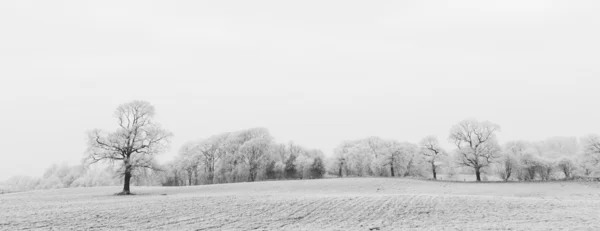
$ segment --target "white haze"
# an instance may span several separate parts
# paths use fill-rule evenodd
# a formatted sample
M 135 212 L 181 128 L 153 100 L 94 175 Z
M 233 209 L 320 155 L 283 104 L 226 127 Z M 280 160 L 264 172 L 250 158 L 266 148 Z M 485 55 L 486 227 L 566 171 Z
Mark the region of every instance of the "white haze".
M 85 131 L 95 128 L 113 130 L 117 125 L 112 113 L 119 104 L 138 99 L 150 101 L 156 108 L 159 122 L 175 134 L 170 152 L 160 156 L 161 162 L 171 159 L 183 142 L 225 132 L 254 127 L 267 127 L 280 142 L 292 140 L 303 146 L 322 149 L 327 155 L 343 140 L 373 136 L 414 142 L 431 133 L 446 141 L 451 126 L 465 118 L 488 120 L 501 125 L 500 141 L 518 139 L 539 140 L 554 136 L 580 136 L 600 131 L 600 55 L 600 1 L 538 1 L 530 0 L 479 1 L 475 0 L 441 1 L 172 1 L 80 1 L 48 1 L 2 0 L 0 8 L 0 181 L 14 175 L 38 176 L 52 163 L 79 163 L 85 148 Z

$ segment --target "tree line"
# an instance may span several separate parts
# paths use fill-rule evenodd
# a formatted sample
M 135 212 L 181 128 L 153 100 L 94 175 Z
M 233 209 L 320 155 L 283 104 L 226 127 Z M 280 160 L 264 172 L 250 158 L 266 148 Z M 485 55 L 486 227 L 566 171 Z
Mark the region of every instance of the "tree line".
M 450 180 L 458 173 L 473 174 L 476 181 L 481 181 L 484 174 L 488 176 L 496 176 L 505 181 L 513 180 L 520 181 L 570 179 L 591 176 L 599 173 L 600 161 L 600 135 L 589 135 L 578 140 L 572 137 L 556 137 L 538 142 L 531 142 L 519 140 L 506 142 L 501 146 L 497 140 L 497 134 L 501 127 L 488 121 L 471 120 L 462 121 L 452 127 L 449 132 L 448 139 L 455 148 L 449 152 L 444 149 L 437 138 L 433 136 L 425 137 L 417 144 L 373 137 L 358 140 L 342 142 L 334 151 L 334 156 L 330 161 L 329 172 L 340 177 L 347 176 L 382 176 L 386 177 L 407 176 L 435 179 L 440 172 L 445 173 Z
M 419 177 L 427 175 L 429 170 L 434 179 L 436 179 L 439 167 L 444 159 L 448 154 L 441 146 L 438 140 L 434 136 L 430 136 L 423 139 L 419 144 L 415 144 L 407 142 L 400 142 L 396 140 L 386 140 L 379 137 L 370 137 L 363 139 L 351 141 L 343 141 L 334 151 L 334 156 L 330 160 L 329 170 L 330 174 L 340 177 L 347 176 L 373 176 L 394 177 L 401 176 L 406 177 L 411 176 L 415 176 Z
M 291 142 L 287 144 L 279 144 L 275 142 L 267 129 L 263 128 L 254 128 L 240 131 L 218 134 L 205 139 L 189 141 L 180 148 L 179 153 L 174 160 L 165 166 L 166 179 L 163 185 L 170 186 L 192 185 L 221 183 L 248 182 L 260 180 L 291 179 L 305 179 L 322 178 L 325 173 L 324 155 L 321 150 L 304 148 Z
M 174 186 L 260 181 L 265 180 L 322 178 L 326 174 L 339 177 L 355 176 L 400 177 L 417 177 L 437 180 L 439 174 L 445 174 L 447 180 L 459 173 L 473 174 L 476 181 L 481 181 L 483 176 L 495 175 L 506 181 L 513 180 L 523 181 L 538 180 L 567 179 L 598 174 L 600 162 L 600 135 L 588 135 L 579 140 L 574 138 L 558 137 L 538 142 L 510 141 L 500 145 L 496 138 L 501 126 L 488 121 L 464 120 L 452 127 L 447 138 L 453 145 L 452 150 L 445 150 L 436 136 L 427 136 L 418 143 L 403 142 L 373 136 L 362 139 L 342 142 L 335 148 L 332 157 L 326 158 L 321 150 L 302 147 L 293 143 L 277 143 L 266 128 L 255 128 L 218 134 L 202 139 L 188 141 L 182 146 L 174 159 L 166 164 L 157 164 L 155 156 L 166 151 L 173 134 L 154 121 L 155 108 L 147 101 L 134 101 L 118 106 L 114 115 L 117 120 L 117 130 L 108 132 L 96 129 L 88 132 L 87 147 L 83 164 L 78 166 L 54 165 L 48 169 L 42 178 L 14 177 L 3 184 L 18 190 L 114 185 L 120 180 L 124 186 L 121 194 L 130 194 L 130 184 Z M 92 164 L 104 163 L 103 167 L 91 168 Z

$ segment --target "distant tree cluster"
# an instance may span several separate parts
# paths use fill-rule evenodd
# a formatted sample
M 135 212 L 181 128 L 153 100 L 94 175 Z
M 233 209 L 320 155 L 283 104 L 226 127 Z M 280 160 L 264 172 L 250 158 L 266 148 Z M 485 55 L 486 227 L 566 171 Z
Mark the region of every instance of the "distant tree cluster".
M 572 179 L 576 177 L 586 177 L 595 175 L 599 173 L 600 159 L 600 138 L 595 135 L 589 135 L 584 137 L 579 141 L 573 137 L 554 137 L 541 142 L 511 141 L 506 143 L 498 154 L 498 158 L 491 170 L 496 171 L 501 178 L 506 181 L 511 180 L 527 181 L 538 180 Z
M 187 142 L 180 149 L 178 156 L 171 162 L 166 165 L 165 169 L 167 178 L 163 185 L 172 186 L 241 182 L 250 181 L 284 179 L 303 179 L 322 178 L 325 172 L 324 155 L 320 150 L 308 149 L 290 142 L 289 144 L 276 144 L 266 128 L 254 128 L 240 131 L 218 134 L 205 139 Z
M 482 173 L 489 175 L 495 174 L 505 181 L 512 180 L 524 181 L 539 180 L 572 179 L 577 176 L 582 177 L 591 176 L 599 173 L 600 161 L 600 136 L 590 135 L 582 138 L 580 143 L 576 138 L 556 137 L 538 142 L 516 141 L 510 141 L 501 146 L 498 142 L 496 136 L 501 127 L 488 121 L 464 120 L 453 126 L 450 131 L 448 140 L 453 143 L 455 149 L 448 153 L 444 150 L 437 139 L 432 136 L 426 137 L 418 144 L 388 140 L 377 137 L 370 137 L 359 140 L 342 142 L 334 151 L 333 157 L 329 159 L 329 173 L 340 177 L 347 176 L 374 176 L 385 177 L 412 176 L 436 179 L 440 170 L 444 170 L 447 176 L 451 178 L 458 173 L 475 174 L 475 181 L 483 181 Z
M 12 177 L 0 185 L 1 188 L 7 191 L 22 191 L 46 189 L 53 189 L 73 187 L 113 186 L 119 184 L 119 178 L 112 173 L 113 169 L 109 167 L 89 167 L 81 165 L 70 166 L 66 164 L 53 164 L 45 171 L 42 177 L 18 176 Z
M 430 136 L 423 139 L 419 144 L 415 144 L 407 142 L 400 142 L 396 140 L 388 140 L 377 137 L 370 137 L 363 139 L 351 141 L 343 141 L 334 151 L 334 155 L 329 165 L 329 171 L 331 175 L 346 176 L 386 176 L 390 177 L 405 176 L 412 176 L 421 177 L 426 175 L 430 170 L 435 179 L 437 173 L 438 167 L 447 155 L 435 137 Z

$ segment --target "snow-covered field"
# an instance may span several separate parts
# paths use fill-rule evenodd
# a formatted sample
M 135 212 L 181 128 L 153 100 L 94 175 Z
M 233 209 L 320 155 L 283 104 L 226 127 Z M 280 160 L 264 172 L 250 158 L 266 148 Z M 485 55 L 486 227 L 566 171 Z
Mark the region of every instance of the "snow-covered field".
M 595 183 L 561 182 L 537 183 L 484 183 L 440 182 L 383 178 L 344 178 L 316 180 L 263 182 L 171 188 L 151 187 L 134 187 L 135 196 L 113 196 L 112 193 L 120 191 L 118 187 L 82 188 L 38 191 L 4 194 L 0 195 L 0 230 L 22 230 L 26 229 L 57 230 L 566 230 L 600 230 L 600 185 Z

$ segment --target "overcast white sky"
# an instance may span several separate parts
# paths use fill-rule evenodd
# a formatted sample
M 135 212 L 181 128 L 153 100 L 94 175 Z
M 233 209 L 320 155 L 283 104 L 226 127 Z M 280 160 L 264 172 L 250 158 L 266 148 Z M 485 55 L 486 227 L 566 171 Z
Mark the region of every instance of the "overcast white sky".
M 95 128 L 114 130 L 117 125 L 112 113 L 119 104 L 137 99 L 149 101 L 156 107 L 160 123 L 175 134 L 170 152 L 160 157 L 168 161 L 185 141 L 252 127 L 267 127 L 279 141 L 292 140 L 307 147 L 320 148 L 328 155 L 340 141 L 372 136 L 415 142 L 432 133 L 445 141 L 452 125 L 466 118 L 489 120 L 501 125 L 500 141 L 516 139 L 540 140 L 553 136 L 579 136 L 600 131 L 600 2 L 592 0 L 580 1 L 503 0 L 499 1 L 462 0 L 450 1 L 321 1 L 141 1 L 106 0 L 100 1 L 46 1 L 2 0 L 0 7 L 0 181 L 16 174 L 38 176 L 52 163 L 79 163 L 85 149 L 85 131 Z

